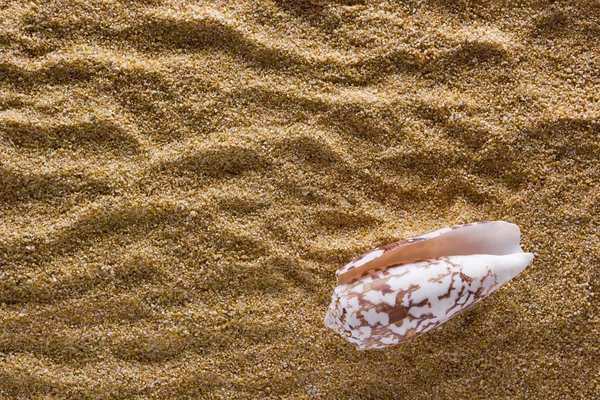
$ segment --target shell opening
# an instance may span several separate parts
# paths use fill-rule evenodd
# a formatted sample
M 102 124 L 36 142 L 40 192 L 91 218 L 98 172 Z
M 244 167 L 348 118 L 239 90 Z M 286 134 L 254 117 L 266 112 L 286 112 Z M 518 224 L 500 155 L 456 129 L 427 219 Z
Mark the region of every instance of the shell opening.
M 457 226 L 440 230 L 409 239 L 384 246 L 389 249 L 378 256 L 362 264 L 356 260 L 339 270 L 337 278 L 338 284 L 344 284 L 367 271 L 404 263 L 415 260 L 462 255 L 483 254 L 494 255 L 505 255 L 523 252 L 520 246 L 520 230 L 517 225 L 502 221 L 489 221 L 485 222 Z

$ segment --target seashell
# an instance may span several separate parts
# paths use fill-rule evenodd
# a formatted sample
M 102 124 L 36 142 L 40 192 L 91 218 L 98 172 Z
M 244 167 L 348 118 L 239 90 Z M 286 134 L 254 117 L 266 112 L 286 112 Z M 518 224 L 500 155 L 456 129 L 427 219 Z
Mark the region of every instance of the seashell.
M 520 246 L 520 231 L 517 225 L 501 221 L 489 221 L 446 228 L 377 248 L 355 259 L 336 272 L 337 282 L 325 320 L 325 325 L 344 336 L 361 350 L 382 348 L 404 342 L 429 331 L 461 312 L 471 307 L 521 272 L 534 259 L 532 254 L 523 252 Z

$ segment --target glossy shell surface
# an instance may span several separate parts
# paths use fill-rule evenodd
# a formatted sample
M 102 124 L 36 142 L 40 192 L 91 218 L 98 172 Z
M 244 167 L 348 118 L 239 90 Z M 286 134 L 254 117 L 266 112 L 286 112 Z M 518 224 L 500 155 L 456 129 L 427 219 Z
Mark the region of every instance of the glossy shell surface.
M 324 323 L 361 349 L 377 349 L 404 342 L 430 330 L 477 303 L 520 272 L 531 262 L 534 255 L 522 252 L 519 244 L 520 232 L 516 225 L 500 221 L 464 225 L 440 230 L 378 248 L 354 260 L 337 272 L 338 285 L 335 289 Z

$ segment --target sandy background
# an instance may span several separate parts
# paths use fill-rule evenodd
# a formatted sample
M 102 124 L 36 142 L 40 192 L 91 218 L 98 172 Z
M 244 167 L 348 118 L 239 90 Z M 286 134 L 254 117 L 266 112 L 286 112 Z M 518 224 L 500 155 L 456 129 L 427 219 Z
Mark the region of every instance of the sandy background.
M 463 399 L 470 398 L 593 399 L 600 393 L 600 1 L 316 1 L 20 1 L 0 1 L 0 398 L 91 398 Z M 448 226 L 487 219 L 503 219 L 521 225 L 524 249 L 537 254 L 531 267 L 474 309 L 408 344 L 381 351 L 362 352 L 323 326 L 322 320 L 335 283 L 334 270 L 374 246 Z

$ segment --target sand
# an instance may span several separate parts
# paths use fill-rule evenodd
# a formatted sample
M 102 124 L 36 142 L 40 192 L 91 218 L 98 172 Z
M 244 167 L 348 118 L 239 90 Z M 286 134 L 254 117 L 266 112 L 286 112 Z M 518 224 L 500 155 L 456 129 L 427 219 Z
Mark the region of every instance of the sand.
M 0 4 L 0 397 L 10 399 L 75 398 L 324 399 L 595 399 L 600 391 L 600 1 L 461 1 L 271 0 L 247 1 L 41 1 L 3 0 Z M 537 256 L 529 268 L 480 304 L 413 342 L 381 351 L 361 352 L 322 324 L 335 282 L 334 271 L 354 257 L 378 245 L 456 224 L 499 219 L 519 224 L 524 248 Z

